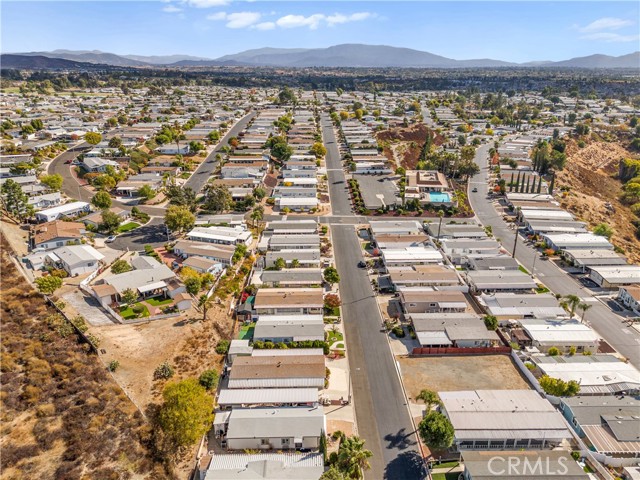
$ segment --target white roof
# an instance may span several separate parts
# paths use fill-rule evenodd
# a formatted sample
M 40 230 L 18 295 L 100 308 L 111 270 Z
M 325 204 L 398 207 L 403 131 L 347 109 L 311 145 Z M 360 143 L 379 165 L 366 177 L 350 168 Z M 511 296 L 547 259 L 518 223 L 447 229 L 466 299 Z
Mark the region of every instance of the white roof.
M 452 345 L 452 343 L 449 339 L 445 331 L 423 331 L 417 332 L 417 337 L 421 345 Z
M 576 380 L 582 387 L 587 386 L 607 385 L 619 383 L 630 383 L 640 386 L 640 371 L 631 364 L 623 362 L 612 356 L 612 361 L 604 362 L 600 361 L 594 362 L 585 362 L 575 363 L 571 362 L 563 363 L 548 363 L 546 362 L 537 364 L 542 371 L 551 377 L 560 379 L 565 381 Z
M 248 454 L 242 453 L 213 455 L 203 480 L 317 480 L 322 474 L 324 470 L 324 462 L 322 454 L 317 452 L 309 453 L 299 453 L 290 452 L 286 453 L 268 453 Z
M 89 245 L 71 245 L 67 246 L 64 246 L 57 249 L 53 252 L 59 259 L 68 265 L 73 266 L 85 262 L 95 262 L 104 259 L 104 255 L 97 251 L 96 249 Z
M 382 251 L 382 255 L 385 262 L 394 262 L 411 261 L 415 262 L 426 261 L 441 262 L 443 259 L 442 254 L 436 249 L 429 247 L 408 247 L 401 249 L 386 249 Z
M 313 403 L 318 402 L 318 388 L 274 388 L 272 389 L 221 389 L 218 398 L 218 404 L 223 405 L 260 405 L 294 403 Z
M 89 203 L 77 201 L 46 209 L 40 210 L 39 214 L 48 216 L 67 213 L 66 212 L 83 209 L 89 209 Z
M 283 407 L 281 408 L 234 408 L 229 418 L 227 434 L 227 439 L 264 438 L 287 438 L 320 437 L 324 426 L 324 410 L 320 407 Z
M 547 239 L 560 248 L 584 245 L 589 248 L 596 247 L 611 249 L 613 249 L 613 247 L 605 237 L 595 235 L 591 233 L 578 233 L 572 234 L 567 233 L 563 234 L 546 234 L 542 237 Z
M 316 206 L 319 202 L 317 198 L 299 197 L 281 197 L 277 200 L 280 206 Z
M 251 237 L 251 232 L 246 230 L 240 226 L 236 227 L 225 227 L 213 226 L 211 227 L 196 227 L 190 231 L 187 235 L 188 238 L 193 239 L 203 238 L 213 240 L 217 240 L 223 242 L 235 242 L 239 240 L 245 241 Z
M 634 265 L 617 265 L 613 266 L 594 266 L 590 267 L 593 272 L 595 272 L 607 281 L 613 283 L 627 283 L 633 281 L 640 282 L 640 266 Z
M 587 342 L 594 343 L 598 341 L 598 335 L 590 328 L 577 320 L 554 320 L 522 319 L 519 322 L 533 340 L 543 344 L 549 344 L 568 345 L 578 342 L 583 343 Z

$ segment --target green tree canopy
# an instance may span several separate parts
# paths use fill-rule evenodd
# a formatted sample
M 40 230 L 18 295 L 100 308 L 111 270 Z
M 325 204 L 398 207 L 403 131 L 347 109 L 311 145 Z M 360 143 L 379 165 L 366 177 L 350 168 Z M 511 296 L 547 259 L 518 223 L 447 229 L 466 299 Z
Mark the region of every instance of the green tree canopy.
M 421 438 L 428 446 L 434 449 L 445 449 L 452 445 L 454 437 L 454 429 L 450 421 L 442 413 L 435 411 L 429 411 L 418 425 L 418 431 Z
M 337 465 L 339 470 L 344 473 L 345 477 L 358 480 L 363 478 L 365 470 L 369 469 L 370 465 L 368 459 L 373 456 L 372 452 L 364 448 L 365 441 L 356 436 L 343 438 L 339 445 Z
M 131 271 L 134 269 L 133 268 L 126 260 L 120 259 L 114 262 L 111 266 L 111 272 L 115 274 L 125 273 L 126 272 Z
M 53 174 L 49 175 L 44 175 L 39 178 L 40 182 L 48 187 L 51 191 L 60 191 L 63 183 L 63 177 L 59 174 Z
M 187 207 L 175 205 L 170 205 L 167 209 L 165 215 L 165 224 L 171 231 L 178 232 L 184 232 L 192 229 L 195 223 L 195 215 Z
M 118 228 L 122 219 L 116 214 L 106 209 L 101 213 L 102 221 L 99 226 L 99 229 L 105 231 L 109 234 L 113 234 Z
M 112 201 L 111 196 L 107 192 L 103 191 L 98 191 L 91 200 L 91 202 L 96 208 L 103 209 L 107 209 L 111 207 Z
M 185 447 L 193 445 L 206 433 L 211 426 L 214 417 L 213 412 L 214 403 L 213 398 L 196 379 L 187 379 L 176 383 L 172 383 L 166 386 L 163 392 L 163 404 L 160 409 L 158 419 L 160 427 L 171 443 L 177 447 Z
M 577 381 L 573 380 L 566 382 L 560 379 L 555 378 L 544 375 L 539 379 L 540 385 L 547 394 L 560 397 L 576 395 L 580 390 L 580 386 Z
M 92 145 L 96 145 L 102 141 L 102 136 L 100 133 L 94 132 L 87 132 L 84 137 L 85 141 L 90 144 Z
M 49 276 L 40 277 L 35 279 L 36 286 L 40 292 L 49 295 L 53 294 L 56 290 L 62 286 L 62 280 L 59 276 L 47 275 Z
M 340 277 L 336 268 L 332 266 L 325 268 L 323 275 L 324 280 L 331 285 L 332 285 L 339 282 L 340 281 Z
M 27 195 L 23 192 L 21 187 L 18 183 L 11 179 L 7 179 L 2 185 L 1 190 L 5 206 L 8 212 L 15 216 L 21 217 L 24 216 L 27 210 L 28 200 Z
M 232 198 L 228 188 L 223 185 L 206 184 L 204 191 L 204 196 L 203 209 L 212 213 L 220 213 L 229 210 L 232 204 Z

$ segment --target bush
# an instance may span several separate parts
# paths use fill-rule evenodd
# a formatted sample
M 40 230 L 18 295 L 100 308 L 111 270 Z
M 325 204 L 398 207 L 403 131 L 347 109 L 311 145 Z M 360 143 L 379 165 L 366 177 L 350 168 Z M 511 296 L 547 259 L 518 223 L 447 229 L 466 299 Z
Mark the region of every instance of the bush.
M 551 347 L 548 351 L 548 355 L 551 356 L 558 356 L 560 353 L 559 349 L 556 347 Z
M 137 304 L 132 307 L 133 312 L 139 315 L 143 313 L 145 308 L 144 306 L 140 304 Z
M 403 338 L 405 337 L 405 333 L 404 329 L 400 326 L 398 325 L 393 328 L 392 332 L 395 336 L 399 338 Z
M 216 346 L 215 349 L 216 353 L 223 355 L 227 353 L 229 349 L 231 343 L 227 340 L 220 340 Z
M 115 274 L 118 274 L 127 272 L 133 270 L 133 268 L 127 261 L 120 259 L 119 259 L 112 264 L 111 268 L 111 272 Z
M 119 366 L 119 362 L 116 360 L 111 360 L 108 365 L 108 370 L 111 372 L 115 372 L 118 368 Z
M 168 379 L 173 376 L 175 372 L 173 367 L 166 361 L 155 368 L 154 374 L 154 380 L 163 379 Z
M 218 383 L 218 374 L 215 370 L 207 370 L 202 373 L 199 378 L 199 383 L 208 390 L 215 389 Z

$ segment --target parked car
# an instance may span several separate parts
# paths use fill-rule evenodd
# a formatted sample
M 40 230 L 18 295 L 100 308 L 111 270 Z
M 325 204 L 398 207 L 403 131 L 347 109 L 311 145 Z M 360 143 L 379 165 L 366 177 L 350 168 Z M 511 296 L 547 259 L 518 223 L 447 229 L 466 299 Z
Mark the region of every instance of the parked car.
M 473 193 L 478 192 L 477 186 L 476 188 L 475 186 L 472 190 Z
M 116 235 L 111 235 L 105 239 L 105 243 L 111 243 L 117 239 Z
M 67 164 L 71 164 L 73 160 L 71 159 L 66 160 L 64 163 Z
M 364 261 L 359 261 L 357 265 L 360 268 L 366 268 L 367 265 L 366 264 Z

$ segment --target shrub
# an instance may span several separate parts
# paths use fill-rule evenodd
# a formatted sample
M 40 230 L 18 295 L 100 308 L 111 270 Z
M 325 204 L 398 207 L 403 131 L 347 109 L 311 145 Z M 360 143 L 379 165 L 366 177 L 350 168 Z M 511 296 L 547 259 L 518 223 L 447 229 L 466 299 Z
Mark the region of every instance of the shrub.
M 171 378 L 175 372 L 173 367 L 166 361 L 155 368 L 154 374 L 154 380 Z
M 227 340 L 223 340 L 225 339 L 219 341 L 215 348 L 216 353 L 223 355 L 227 353 L 229 349 L 230 344 L 231 343 Z M 266 342 L 269 343 L 271 342 Z
M 132 307 L 133 312 L 137 315 L 139 315 L 143 313 L 145 308 L 144 306 L 140 304 L 137 304 Z
M 556 347 L 551 347 L 548 351 L 548 355 L 551 356 L 558 356 L 560 353 L 559 349 Z
M 395 326 L 392 331 L 395 336 L 399 338 L 403 338 L 405 337 L 405 333 L 404 329 L 401 326 L 397 325 L 399 326 Z
M 108 369 L 110 372 L 114 372 L 118 369 L 119 365 L 119 361 L 115 360 L 111 360 L 108 365 Z
M 218 373 L 214 370 L 210 369 L 205 371 L 200 375 L 199 379 L 199 383 L 208 390 L 215 389 L 218 383 Z
M 133 268 L 127 261 L 120 259 L 119 259 L 112 264 L 111 269 L 112 273 L 117 274 L 124 273 L 133 270 Z

